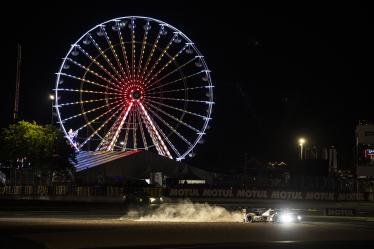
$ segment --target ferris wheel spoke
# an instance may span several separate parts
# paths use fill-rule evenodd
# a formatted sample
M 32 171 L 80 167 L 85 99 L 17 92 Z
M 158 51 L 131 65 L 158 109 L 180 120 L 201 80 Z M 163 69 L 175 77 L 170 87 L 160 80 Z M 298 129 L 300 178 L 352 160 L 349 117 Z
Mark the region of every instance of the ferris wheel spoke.
M 136 113 L 134 112 L 133 111 L 132 116 L 134 121 L 133 124 L 133 131 L 132 136 L 133 134 L 133 140 L 134 150 L 136 150 L 138 146 L 137 136 L 136 135 L 138 127 L 137 126 L 136 117 Z
M 133 105 L 133 103 L 131 103 L 127 109 L 125 114 L 124 115 L 122 119 L 120 115 L 120 117 L 121 118 L 117 119 L 117 124 L 120 119 L 120 123 L 118 126 L 116 123 L 113 127 L 116 132 L 114 136 L 111 140 L 110 147 L 107 149 L 108 151 L 113 150 L 114 147 L 117 142 L 119 135 L 122 130 L 124 124 L 126 120 L 126 118 L 130 116 L 129 114 Z M 110 134 L 109 137 L 110 139 Z
M 125 62 L 126 72 L 129 78 L 130 77 L 131 77 L 130 67 L 129 64 L 126 49 L 125 43 L 121 30 L 120 23 L 118 22 L 116 22 L 117 28 L 117 32 L 120 42 L 121 49 L 124 62 Z
M 117 108 L 121 109 L 119 108 L 121 104 L 120 102 L 119 104 L 112 107 L 105 112 L 91 120 L 92 121 L 89 121 L 84 125 L 80 127 L 77 129 L 75 130 L 77 131 L 81 130 L 86 127 L 90 125 L 91 123 L 95 122 L 104 116 L 111 112 Z
M 189 87 L 177 89 L 170 90 L 164 91 L 151 92 L 145 94 L 148 96 L 149 95 L 156 95 L 164 93 L 178 92 L 183 91 L 195 90 L 198 89 L 209 88 L 209 86 L 200 86 L 196 87 Z
M 146 76 L 145 83 L 146 84 L 147 84 L 151 82 L 166 68 L 179 57 L 180 54 L 184 52 L 189 45 L 189 43 L 186 43 L 184 47 L 181 49 L 172 57 L 170 57 L 169 61 L 164 65 L 155 73 L 151 77 L 147 79 L 147 77 Z M 151 71 L 149 75 L 148 76 L 150 76 L 152 71 Z
M 83 115 L 85 115 L 89 113 L 91 113 L 98 110 L 111 106 L 109 104 L 105 104 L 107 105 L 103 105 L 92 109 L 90 109 L 86 111 L 70 117 L 66 118 L 62 120 L 61 121 L 61 122 L 65 122 L 72 119 L 79 117 Z M 111 104 L 116 104 L 120 102 L 120 100 L 118 101 L 116 101 Z
M 142 46 L 140 56 L 138 68 L 136 75 L 137 79 L 138 77 L 139 79 L 142 66 L 143 57 L 144 57 L 145 48 L 147 44 L 148 34 L 148 32 L 150 28 L 150 23 L 148 19 L 147 22 L 145 26 L 144 25 L 145 33 L 144 31 Z
M 75 105 L 79 104 L 92 103 L 97 102 L 110 100 L 114 99 L 118 99 L 122 97 L 114 97 L 112 98 L 106 98 L 96 99 L 92 99 L 80 101 L 73 102 L 60 104 L 58 105 L 59 107 L 66 106 Z
M 97 146 L 96 150 L 101 150 L 112 151 L 114 146 L 116 143 L 119 136 L 120 131 L 121 131 L 127 117 L 133 105 L 132 101 L 129 106 L 126 108 L 124 108 L 119 116 L 102 140 L 100 144 Z
M 132 117 L 133 116 L 129 115 L 129 119 L 128 119 L 126 127 L 125 136 L 122 148 L 123 151 L 126 151 L 127 149 L 128 138 L 129 136 L 130 126 L 132 121 Z
M 139 104 L 141 111 L 142 115 L 143 113 L 143 118 L 147 121 L 146 124 L 148 131 L 152 139 L 153 143 L 156 147 L 157 150 L 160 155 L 166 156 L 172 159 L 173 158 L 170 153 L 156 128 L 154 124 L 154 123 L 144 107 L 140 101 Z
M 177 37 L 177 33 L 175 33 L 164 49 L 163 49 L 161 53 L 157 59 L 154 63 L 150 70 L 148 71 L 146 75 L 143 79 L 144 82 L 147 82 L 149 77 L 152 73 L 153 71 L 162 59 L 169 49 L 172 44 L 176 38 Z
M 192 126 L 184 122 L 178 118 L 172 115 L 157 107 L 148 102 L 149 103 L 145 103 L 150 107 L 151 107 L 161 113 L 162 113 L 172 119 L 185 126 L 198 133 L 201 131 Z
M 209 104 L 213 104 L 213 102 L 209 101 L 205 101 L 193 99 L 183 99 L 177 98 L 161 97 L 149 96 L 147 97 L 152 99 L 169 100 L 176 101 L 187 102 L 204 103 Z
M 146 100 L 149 102 L 163 106 L 171 109 L 179 111 L 185 113 L 198 117 L 203 119 L 207 119 L 207 117 L 190 111 L 175 107 L 170 105 L 164 104 L 164 103 L 153 100 Z
M 87 142 L 91 140 L 93 136 L 97 135 L 100 130 L 118 113 L 121 109 L 122 108 L 118 108 L 117 110 L 113 112 L 111 116 L 100 125 L 98 129 L 94 130 L 94 131 L 84 142 L 79 145 L 78 149 L 80 150 Z M 108 113 L 114 109 L 116 107 L 113 107 L 103 114 L 90 121 L 80 128 L 75 131 L 78 131 L 82 129 L 92 123 L 96 121 L 100 118 Z M 121 106 L 120 105 L 120 104 L 116 106 L 117 107 Z
M 94 137 L 92 136 L 98 135 L 98 132 L 111 120 L 114 116 L 115 113 L 116 115 L 119 111 L 119 109 L 108 119 L 97 129 L 82 143 L 80 144 L 78 148 L 79 150 L 88 142 Z
M 119 86 L 103 76 L 94 71 L 88 67 L 85 66 L 81 64 L 70 58 L 66 58 L 66 60 L 67 60 L 89 73 L 97 77 L 114 86 L 119 90 L 120 90 Z
M 121 83 L 122 84 L 120 80 L 119 80 L 110 72 L 100 63 L 98 61 L 79 45 L 76 45 L 81 52 L 89 59 L 90 59 L 90 61 L 96 65 L 118 84 L 120 85 L 116 85 L 120 88 Z
M 122 92 L 118 89 L 113 88 L 105 85 L 102 85 L 96 82 L 83 78 L 68 74 L 64 73 L 60 73 L 60 75 L 74 79 L 88 83 L 92 85 L 98 86 L 106 89 L 112 90 L 116 92 L 120 93 Z
M 155 123 L 154 124 L 154 125 L 156 129 L 162 136 L 167 143 L 172 149 L 178 157 L 179 159 L 181 156 L 181 155 L 174 145 L 173 145 L 169 139 L 159 126 Z
M 147 92 L 151 90 L 153 90 L 167 86 L 172 84 L 178 82 L 182 81 L 195 76 L 204 72 L 205 71 L 199 71 L 201 72 L 194 73 L 190 75 L 186 76 L 183 77 L 176 80 L 171 81 L 166 83 L 164 83 L 161 85 L 155 86 L 151 88 L 147 88 Z
M 105 53 L 100 46 L 92 36 L 91 34 L 87 34 L 87 35 L 98 51 L 102 56 L 119 79 L 124 80 L 123 78 L 118 71 L 114 66 L 113 64 Z M 103 30 L 103 27 L 100 27 L 101 31 Z
M 57 88 L 59 89 L 52 89 L 55 91 L 61 92 L 60 91 L 64 92 L 64 91 L 69 92 L 73 92 L 90 93 L 100 94 L 109 95 L 118 95 L 122 96 L 122 95 L 118 93 L 108 92 L 103 92 L 87 90 L 75 89 Z
M 136 54 L 135 56 L 136 51 L 135 32 L 135 19 L 131 19 L 131 26 L 130 24 L 131 30 L 131 49 L 132 61 L 131 66 L 132 74 L 131 72 L 132 78 L 133 79 L 135 79 L 135 67 L 136 67 L 135 63 L 136 59 Z
M 167 122 L 162 118 L 154 111 L 148 107 L 146 106 L 144 107 L 150 112 L 159 120 L 164 124 L 174 133 L 187 144 L 187 145 L 192 146 L 192 143 L 190 142 L 182 135 Z
M 159 41 L 161 36 L 164 31 L 165 28 L 164 25 L 161 25 L 157 36 L 156 39 L 152 45 L 152 48 L 150 53 L 145 64 L 141 74 L 140 78 L 143 79 L 149 64 L 157 47 L 157 45 Z
M 126 80 L 130 80 L 129 79 L 124 70 L 122 64 L 121 64 L 118 56 L 116 51 L 115 50 L 113 45 L 106 31 L 105 26 L 101 28 L 103 32 L 109 47 L 110 47 L 112 53 L 116 61 L 117 65 L 120 70 L 122 74 L 122 76 L 126 78 Z
M 136 115 L 138 122 L 140 130 L 141 136 L 143 141 L 144 149 L 147 150 L 148 150 L 148 147 L 144 131 L 143 126 L 143 124 L 141 116 L 139 113 L 140 111 L 138 105 L 135 105 L 136 109 Z
M 132 130 L 132 125 L 134 122 L 133 118 L 133 114 L 135 106 L 134 107 L 129 114 L 128 117 L 126 128 L 124 143 L 122 147 L 122 150 L 126 151 L 131 149 L 131 143 L 130 145 L 131 138 L 131 134 L 130 130 Z
M 152 86 L 160 82 L 164 79 L 178 71 L 192 62 L 197 58 L 195 57 L 191 59 L 182 65 L 176 68 L 170 72 L 153 82 L 149 84 L 148 85 L 147 87 L 146 85 L 146 89 L 147 89 Z

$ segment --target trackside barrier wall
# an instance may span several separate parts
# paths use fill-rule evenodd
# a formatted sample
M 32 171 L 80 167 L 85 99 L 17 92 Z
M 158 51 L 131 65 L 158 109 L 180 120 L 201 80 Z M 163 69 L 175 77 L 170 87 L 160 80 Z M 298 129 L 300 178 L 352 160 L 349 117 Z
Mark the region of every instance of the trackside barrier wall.
M 70 185 L 40 186 L 28 185 L 26 186 L 6 186 L 0 187 L 0 197 L 5 196 L 9 197 L 14 196 L 61 196 L 84 197 L 103 197 L 120 198 L 127 194 L 137 192 L 141 192 L 145 193 L 149 196 L 155 197 L 186 198 L 209 199 L 217 198 L 222 199 L 263 200 L 272 200 L 317 201 L 370 201 L 374 202 L 374 193 L 366 193 L 316 192 L 285 191 L 277 190 L 263 190 L 241 189 L 226 189 L 204 188 L 166 188 L 144 187 L 138 187 L 134 188 L 115 186 L 76 186 Z

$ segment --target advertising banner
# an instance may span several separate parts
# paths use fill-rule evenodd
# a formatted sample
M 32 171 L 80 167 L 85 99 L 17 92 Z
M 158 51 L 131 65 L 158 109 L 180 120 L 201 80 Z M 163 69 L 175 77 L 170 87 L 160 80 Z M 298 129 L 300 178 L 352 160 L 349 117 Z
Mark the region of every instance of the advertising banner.
M 288 200 L 333 201 L 374 201 L 373 193 L 346 193 L 324 192 L 308 192 L 294 191 L 272 190 L 261 190 L 239 189 L 204 188 L 170 188 L 168 191 L 168 197 L 184 198 L 230 198 L 249 199 L 256 200 L 254 199 L 271 200 Z
M 325 211 L 325 215 L 328 216 L 355 216 L 356 214 L 355 209 L 337 208 L 326 208 Z

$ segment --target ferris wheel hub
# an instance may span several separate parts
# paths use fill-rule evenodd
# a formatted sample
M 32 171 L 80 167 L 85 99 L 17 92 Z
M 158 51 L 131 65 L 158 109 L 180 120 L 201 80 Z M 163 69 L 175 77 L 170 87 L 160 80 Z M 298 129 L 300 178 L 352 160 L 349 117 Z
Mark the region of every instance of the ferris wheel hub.
M 135 90 L 132 94 L 132 98 L 136 100 L 140 99 L 142 95 L 140 91 L 139 90 Z
M 143 100 L 144 96 L 144 88 L 138 83 L 134 83 L 129 85 L 123 90 L 124 94 L 124 98 L 127 103 L 131 102 L 132 101 L 138 101 Z

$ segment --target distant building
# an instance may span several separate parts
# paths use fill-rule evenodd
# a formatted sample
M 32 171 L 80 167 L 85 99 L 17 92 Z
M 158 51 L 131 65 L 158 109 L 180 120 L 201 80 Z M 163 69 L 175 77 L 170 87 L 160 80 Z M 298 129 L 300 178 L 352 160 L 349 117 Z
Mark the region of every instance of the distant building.
M 328 162 L 328 172 L 331 174 L 337 172 L 338 165 L 337 160 L 337 150 L 335 146 L 323 147 L 316 146 L 312 146 L 310 147 L 305 147 L 304 152 L 304 160 L 308 160 L 313 161 L 313 160 L 320 161 L 324 161 Z
M 290 165 L 290 170 L 291 176 L 298 176 L 307 177 L 311 176 L 320 177 L 326 177 L 330 174 L 329 173 L 328 161 L 323 159 L 307 159 L 303 160 L 299 160 L 294 162 L 294 164 Z
M 148 151 L 110 151 L 106 152 L 100 151 L 91 152 L 87 151 L 81 151 L 77 156 L 77 163 L 75 164 L 76 172 L 76 182 L 80 184 L 119 184 L 131 183 L 138 179 L 159 187 L 163 186 L 167 183 L 179 184 L 181 182 L 188 184 L 212 184 L 213 174 L 207 171 L 182 163 L 170 159 Z
M 5 185 L 6 183 L 6 176 L 1 170 L 0 172 L 0 185 Z
M 356 127 L 355 134 L 356 139 L 355 152 L 355 161 L 356 171 L 357 177 L 361 178 L 366 177 L 374 177 L 374 123 L 366 121 L 360 121 Z
M 329 172 L 332 173 L 336 173 L 337 171 L 338 166 L 337 159 L 337 151 L 335 147 L 334 146 L 330 146 L 328 153 L 329 168 Z

